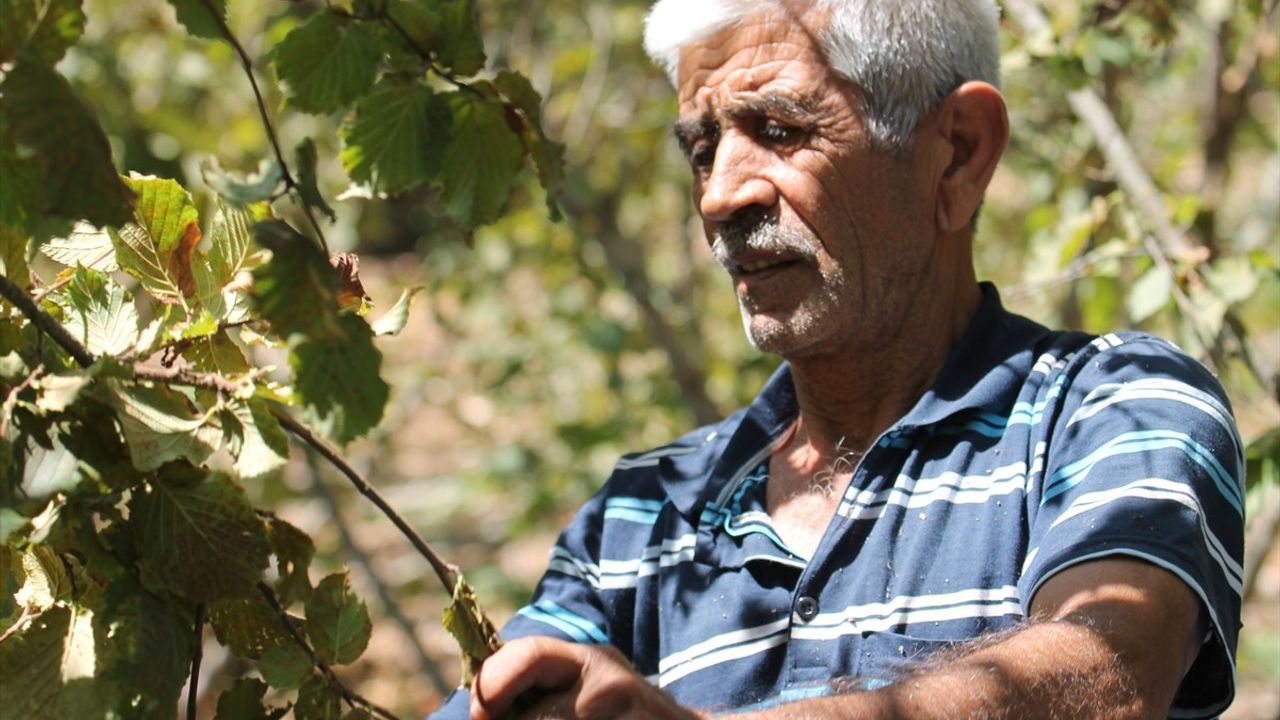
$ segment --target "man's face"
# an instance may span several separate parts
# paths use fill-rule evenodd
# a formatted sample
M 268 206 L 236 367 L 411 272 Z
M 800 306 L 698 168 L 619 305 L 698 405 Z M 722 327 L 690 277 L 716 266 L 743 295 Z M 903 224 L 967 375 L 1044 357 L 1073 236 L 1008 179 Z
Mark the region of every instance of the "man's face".
M 694 173 L 694 194 L 714 256 L 732 275 L 749 339 L 761 350 L 793 358 L 815 353 L 838 352 L 879 339 L 904 320 L 930 251 L 933 213 L 929 191 L 911 157 L 899 159 L 871 150 L 850 83 L 828 70 L 809 24 L 769 9 L 682 52 L 678 77 L 679 118 L 675 132 Z

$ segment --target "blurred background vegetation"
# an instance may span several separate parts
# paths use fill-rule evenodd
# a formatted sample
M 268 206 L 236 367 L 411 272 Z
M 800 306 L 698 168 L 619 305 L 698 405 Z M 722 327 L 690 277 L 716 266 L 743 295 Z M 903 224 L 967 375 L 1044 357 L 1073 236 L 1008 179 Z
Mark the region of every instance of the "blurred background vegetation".
M 675 106 L 670 86 L 639 49 L 646 3 L 638 0 L 482 0 L 479 4 L 489 58 L 527 74 L 545 99 L 544 124 L 567 147 L 564 221 L 551 223 L 533 178 L 518 190 L 502 221 L 468 235 L 449 223 L 430 190 L 386 200 L 351 192 L 338 158 L 340 119 L 285 111 L 278 87 L 265 88 L 284 147 L 311 135 L 320 147 L 322 192 L 341 198 L 329 243 L 359 253 L 364 284 L 376 304 L 389 308 L 403 288 L 424 285 L 405 333 L 381 343 L 393 400 L 378 431 L 350 448 L 350 459 L 445 556 L 462 565 L 499 621 L 527 598 L 557 529 L 604 479 L 618 454 L 658 444 L 747 402 L 776 363 L 745 344 L 730 285 L 709 258 L 688 198 L 687 170 L 669 135 Z M 1045 324 L 1102 331 L 1139 326 L 1170 338 L 1209 361 L 1229 388 L 1257 476 L 1250 493 L 1251 549 L 1270 544 L 1275 534 L 1280 417 L 1275 390 L 1280 351 L 1280 28 L 1274 0 L 1051 0 L 1039 5 L 1051 27 L 1030 33 L 1014 2 L 1006 5 L 1004 72 L 1013 130 L 1011 147 L 989 193 L 977 243 L 979 275 L 1000 285 L 1008 306 Z M 211 155 L 227 168 L 252 169 L 270 153 L 248 84 L 228 45 L 194 39 L 179 29 L 165 0 L 86 0 L 87 32 L 58 67 L 99 114 L 121 170 L 177 178 L 207 204 L 213 201 L 198 168 Z M 444 600 L 423 562 L 381 515 L 299 449 L 280 479 L 249 489 L 254 499 L 312 534 L 320 550 L 317 573 L 347 565 L 376 618 L 370 651 L 341 674 L 368 698 L 409 718 L 430 711 L 457 678 L 453 645 L 438 623 Z M 1280 717 L 1280 564 L 1272 551 L 1253 584 L 1240 660 L 1241 699 L 1228 718 Z M 1186 246 L 1153 251 L 1150 217 L 1131 200 L 1068 95 L 1090 87 L 1118 122 L 1159 191 L 1159 205 Z M 230 25 L 255 59 L 318 7 L 319 3 L 230 0 Z M 236 668 L 211 644 L 199 688 L 214 697 Z

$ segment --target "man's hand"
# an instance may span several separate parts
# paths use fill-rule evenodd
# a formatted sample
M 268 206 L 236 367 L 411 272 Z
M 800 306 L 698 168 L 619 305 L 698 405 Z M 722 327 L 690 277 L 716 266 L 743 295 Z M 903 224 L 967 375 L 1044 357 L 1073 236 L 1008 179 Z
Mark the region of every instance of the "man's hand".
M 611 646 L 582 645 L 548 638 L 527 638 L 510 642 L 484 663 L 472 686 L 470 713 L 472 720 L 499 720 L 520 703 L 521 696 L 537 698 L 530 708 L 522 708 L 519 717 L 576 720 L 645 719 L 696 720 L 699 716 L 676 705 L 674 701 L 635 672 L 623 656 Z

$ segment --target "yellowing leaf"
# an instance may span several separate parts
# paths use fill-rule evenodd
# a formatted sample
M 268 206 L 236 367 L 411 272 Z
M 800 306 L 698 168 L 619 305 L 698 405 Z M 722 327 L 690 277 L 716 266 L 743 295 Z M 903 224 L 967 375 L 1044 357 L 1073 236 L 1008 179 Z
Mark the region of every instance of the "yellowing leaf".
M 198 222 L 198 213 L 189 193 L 173 180 L 131 175 L 126 182 L 137 194 L 133 221 L 112 234 L 120 269 L 139 279 L 149 294 L 164 303 L 185 305 L 185 298 L 195 294 L 196 286 L 191 267 L 192 254 L 201 237 Z
M 501 648 L 503 643 L 494 626 L 479 605 L 474 590 L 458 571 L 452 593 L 451 603 L 444 609 L 443 623 L 446 629 L 456 640 L 460 649 L 462 684 L 468 688 L 484 660 Z

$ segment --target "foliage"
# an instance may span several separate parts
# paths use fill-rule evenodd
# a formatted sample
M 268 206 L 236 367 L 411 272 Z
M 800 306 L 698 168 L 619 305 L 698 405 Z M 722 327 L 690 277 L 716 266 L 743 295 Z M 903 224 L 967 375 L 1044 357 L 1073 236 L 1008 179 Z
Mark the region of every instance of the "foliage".
M 2 322 L 4 411 L 2 424 L 3 576 L 10 587 L 0 612 L 0 666 L 5 667 L 4 712 L 29 717 L 175 717 L 179 690 L 196 671 L 206 612 L 219 642 L 257 668 L 266 682 L 237 682 L 218 703 L 220 716 L 278 716 L 284 708 L 263 706 L 266 687 L 297 691 L 292 710 L 297 718 L 337 717 L 344 702 L 358 715 L 380 710 L 340 684 L 330 667 L 355 662 L 368 646 L 372 621 L 343 574 L 329 574 L 312 587 L 308 571 L 315 550 L 308 535 L 251 503 L 246 491 L 278 475 L 290 452 L 284 427 L 343 462 L 311 428 L 338 445 L 368 434 L 383 416 L 388 396 L 355 256 L 329 256 L 315 213 L 333 216 L 317 184 L 318 150 L 309 138 L 298 143 L 294 175 L 277 147 L 253 175 L 223 170 L 215 158 L 202 164 L 202 176 L 219 197 L 203 219 L 193 195 L 176 180 L 117 171 L 100 121 L 54 66 L 85 26 L 78 1 L 5 3 L 0 157 L 4 163 Z M 552 186 L 558 150 L 537 124 L 538 96 L 510 72 L 465 81 L 484 67 L 471 6 L 466 0 L 391 0 L 317 10 L 286 34 L 268 54 L 291 108 L 343 117 L 344 157 L 353 178 L 373 194 L 436 186 L 461 228 L 492 222 L 502 211 L 526 156 Z M 177 19 L 195 37 L 224 40 L 241 54 L 220 2 L 174 0 Z M 299 233 L 272 205 L 289 197 L 315 233 Z M 409 299 L 375 324 L 379 333 L 395 334 L 406 322 Z M 55 263 L 62 268 L 47 285 L 28 270 L 29 263 Z M 287 368 L 258 364 L 254 359 L 273 352 L 287 354 Z M 427 24 L 408 34 L 397 19 L 406 13 Z M 450 568 L 443 589 L 471 588 Z M 274 146 L 274 127 L 264 110 L 261 121 Z M 490 624 L 487 652 L 498 642 Z M 471 594 L 470 611 L 484 618 Z

